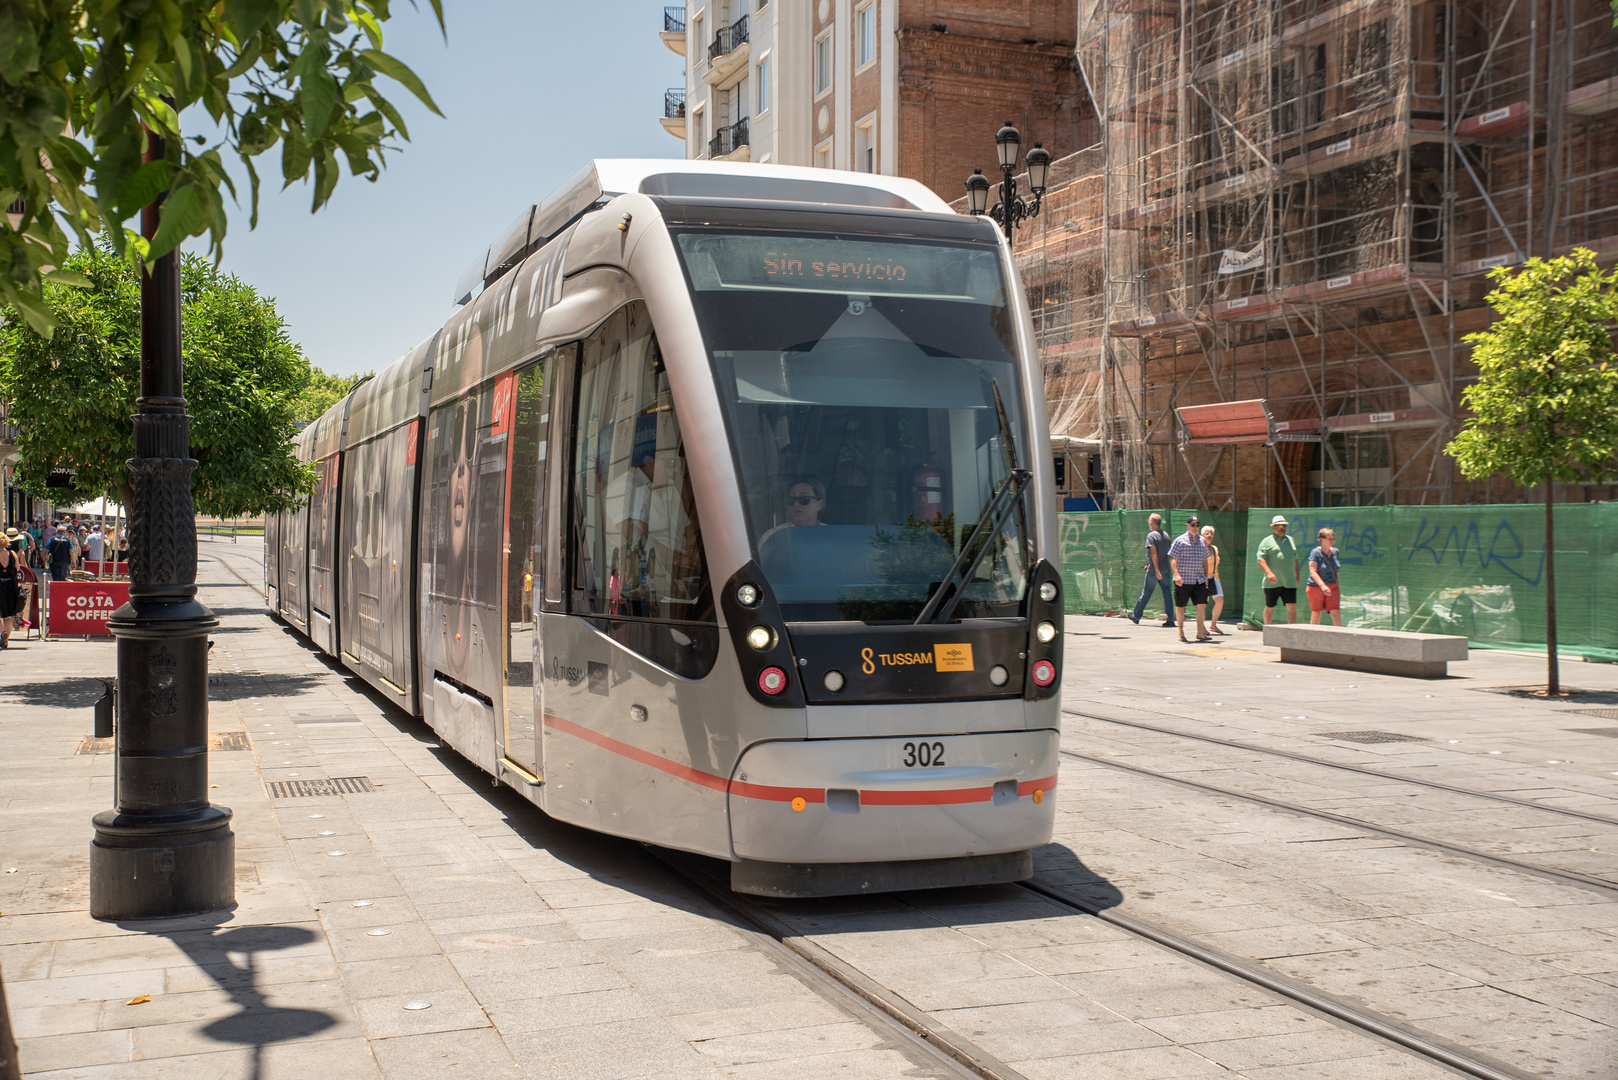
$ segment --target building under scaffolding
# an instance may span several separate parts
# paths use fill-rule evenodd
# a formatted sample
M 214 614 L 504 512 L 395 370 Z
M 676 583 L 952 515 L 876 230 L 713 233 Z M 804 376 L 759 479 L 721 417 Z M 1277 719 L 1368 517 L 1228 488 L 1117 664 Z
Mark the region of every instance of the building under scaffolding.
M 1064 494 L 1105 496 L 1116 506 L 1186 505 L 1225 510 L 1253 506 L 1516 501 L 1521 493 L 1502 478 L 1468 484 L 1441 450 L 1455 433 L 1459 391 L 1473 375 L 1462 337 L 1489 324 L 1487 269 L 1586 246 L 1607 262 L 1618 256 L 1618 36 L 1606 0 L 1466 0 L 1451 4 L 1384 0 L 1087 0 L 1080 11 L 1079 60 L 1105 127 L 1103 145 L 1060 161 L 1043 213 L 1019 234 L 1018 249 L 1044 355 L 1053 430 L 1067 455 Z

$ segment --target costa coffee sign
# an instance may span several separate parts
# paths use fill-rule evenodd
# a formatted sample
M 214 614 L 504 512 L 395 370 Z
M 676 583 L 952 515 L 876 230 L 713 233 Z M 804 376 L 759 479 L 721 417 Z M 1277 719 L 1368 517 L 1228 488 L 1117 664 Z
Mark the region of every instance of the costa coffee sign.
M 54 636 L 93 635 L 108 636 L 107 621 L 113 611 L 129 600 L 129 582 L 55 581 L 50 582 L 48 624 L 49 633 Z

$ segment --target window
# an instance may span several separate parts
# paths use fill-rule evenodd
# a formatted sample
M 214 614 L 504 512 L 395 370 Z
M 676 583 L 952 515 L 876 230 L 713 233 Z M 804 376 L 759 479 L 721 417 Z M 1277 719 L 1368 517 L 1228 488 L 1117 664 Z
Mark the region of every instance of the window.
M 861 67 L 875 60 L 875 5 L 869 3 L 855 12 L 855 34 L 856 66 Z
M 645 303 L 636 301 L 619 310 L 582 344 L 579 360 L 573 469 L 571 608 L 573 614 L 603 616 L 610 620 L 649 620 L 712 623 L 714 612 L 691 481 L 664 365 Z M 679 674 L 688 674 L 703 649 L 690 633 L 610 630 L 614 637 Z
M 818 168 L 832 169 L 832 149 L 830 139 L 814 148 L 814 166 Z
M 763 115 L 770 107 L 770 60 L 766 55 L 756 66 L 755 79 L 757 86 L 757 104 L 755 115 Z
M 874 116 L 856 126 L 854 145 L 854 170 L 873 174 L 877 171 L 874 156 L 875 149 L 874 128 Z
M 833 40 L 829 31 L 815 42 L 815 94 L 823 93 L 831 89 L 833 69 Z

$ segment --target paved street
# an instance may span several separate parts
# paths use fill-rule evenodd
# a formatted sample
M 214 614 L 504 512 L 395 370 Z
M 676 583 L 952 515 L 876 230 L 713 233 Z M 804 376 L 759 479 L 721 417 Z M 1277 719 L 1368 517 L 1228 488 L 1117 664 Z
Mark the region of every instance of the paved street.
M 392 711 L 263 613 L 255 547 L 203 542 L 203 598 L 223 619 L 212 658 L 213 797 L 236 812 L 238 909 L 212 918 L 112 926 L 86 916 L 89 816 L 111 804 L 111 756 L 89 740 L 92 704 L 114 664 L 110 642 L 20 642 L 0 658 L 0 958 L 27 1075 L 53 1078 L 334 1077 L 869 1077 L 966 1075 L 926 1056 L 636 846 L 556 823 L 440 746 L 429 729 Z M 1592 693 L 1562 704 L 1501 692 L 1542 678 L 1542 659 L 1484 651 L 1432 682 L 1284 666 L 1247 631 L 1208 646 L 1179 646 L 1172 631 L 1115 619 L 1069 617 L 1063 766 L 1056 842 L 1036 856 L 1041 880 L 1379 1016 L 1513 1075 L 1618 1078 L 1618 891 L 1589 879 L 1618 880 L 1618 824 L 1618 785 L 1618 667 L 1567 663 L 1564 681 Z M 797 939 L 871 980 L 946 1037 L 973 1048 L 1007 1077 L 1402 1077 L 1456 1075 L 1424 1058 L 1019 887 L 763 905 Z M 363 778 L 348 795 L 273 797 L 270 785 L 317 778 Z

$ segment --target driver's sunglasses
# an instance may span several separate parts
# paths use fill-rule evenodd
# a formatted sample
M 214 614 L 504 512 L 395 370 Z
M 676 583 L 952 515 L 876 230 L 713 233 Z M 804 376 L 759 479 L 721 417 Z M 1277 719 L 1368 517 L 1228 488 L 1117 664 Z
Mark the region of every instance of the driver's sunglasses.
M 787 501 L 788 505 L 803 506 L 807 506 L 817 501 L 816 497 L 807 495 L 799 495 L 797 496 L 788 496 Z

